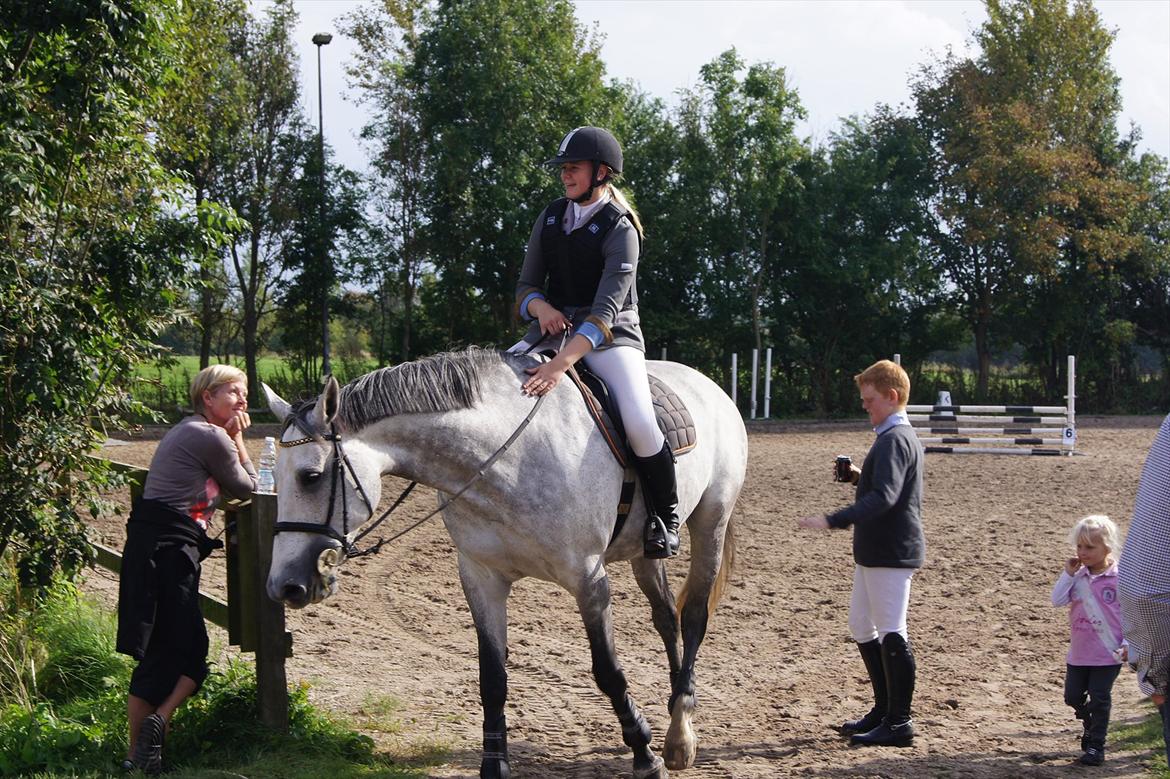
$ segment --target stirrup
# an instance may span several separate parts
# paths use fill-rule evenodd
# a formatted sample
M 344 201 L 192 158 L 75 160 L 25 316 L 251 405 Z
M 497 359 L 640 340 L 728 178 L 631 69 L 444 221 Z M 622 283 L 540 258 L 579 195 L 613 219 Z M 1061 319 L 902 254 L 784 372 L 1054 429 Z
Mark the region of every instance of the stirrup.
M 647 519 L 646 531 L 644 535 L 644 559 L 668 559 L 678 554 L 679 547 L 677 533 L 674 537 L 674 543 L 672 543 L 671 534 L 663 520 L 655 515 L 650 515 Z

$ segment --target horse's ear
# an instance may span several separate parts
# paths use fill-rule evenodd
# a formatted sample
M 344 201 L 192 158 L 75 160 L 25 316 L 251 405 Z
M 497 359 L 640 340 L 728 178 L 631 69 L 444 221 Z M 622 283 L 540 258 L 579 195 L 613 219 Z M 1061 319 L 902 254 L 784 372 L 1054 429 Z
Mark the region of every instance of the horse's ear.
M 283 423 L 291 411 L 291 406 L 285 401 L 270 387 L 265 383 L 261 382 L 261 386 L 263 391 L 270 411 L 275 415 L 278 421 Z
M 333 376 L 329 374 L 326 379 L 324 388 L 315 406 L 315 412 L 318 417 L 317 421 L 319 425 L 323 429 L 333 422 L 339 410 L 340 402 L 340 386 Z

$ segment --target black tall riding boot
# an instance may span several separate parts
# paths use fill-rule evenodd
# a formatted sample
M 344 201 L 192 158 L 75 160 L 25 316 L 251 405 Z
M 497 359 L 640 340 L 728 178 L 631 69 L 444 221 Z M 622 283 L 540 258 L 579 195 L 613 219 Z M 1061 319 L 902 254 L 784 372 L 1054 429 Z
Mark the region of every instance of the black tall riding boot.
M 880 725 L 887 712 L 888 706 L 886 680 L 882 654 L 881 643 L 875 639 L 870 641 L 857 644 L 872 685 L 874 700 L 874 705 L 868 713 L 859 719 L 845 722 L 841 727 L 843 733 L 866 733 Z
M 911 717 L 911 706 L 915 684 L 916 664 L 908 643 L 899 633 L 889 633 L 882 639 L 881 647 L 887 687 L 888 707 L 887 713 L 881 724 L 867 732 L 853 735 L 850 741 L 851 745 L 907 747 L 911 745 L 915 734 Z
M 641 477 L 643 489 L 648 505 L 648 514 L 644 536 L 644 557 L 652 559 L 668 558 L 677 555 L 680 543 L 678 532 L 680 522 L 676 512 L 678 502 L 674 459 L 668 443 L 664 442 L 661 451 L 649 457 L 633 457 L 636 469 Z

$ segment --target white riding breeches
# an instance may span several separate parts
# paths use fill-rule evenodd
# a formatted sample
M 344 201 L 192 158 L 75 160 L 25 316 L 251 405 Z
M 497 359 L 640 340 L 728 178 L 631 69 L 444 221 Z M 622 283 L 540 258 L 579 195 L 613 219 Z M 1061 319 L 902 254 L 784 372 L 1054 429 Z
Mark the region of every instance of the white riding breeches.
M 613 346 L 607 349 L 587 353 L 583 359 L 590 370 L 606 382 L 618 408 L 629 444 L 635 455 L 644 458 L 658 454 L 661 450 L 665 439 L 657 423 L 647 376 L 644 352 L 629 346 Z
M 903 568 L 871 567 L 855 565 L 849 615 L 849 628 L 854 640 L 859 643 L 883 639 L 888 633 L 897 633 L 907 640 L 907 612 L 909 603 L 911 580 L 917 569 Z
M 588 368 L 606 383 L 617 405 L 629 444 L 635 455 L 639 457 L 648 457 L 658 454 L 661 450 L 665 439 L 657 423 L 647 376 L 644 352 L 629 346 L 613 346 L 600 351 L 592 351 L 582 357 Z M 533 345 L 522 339 L 507 350 L 518 354 L 527 351 Z

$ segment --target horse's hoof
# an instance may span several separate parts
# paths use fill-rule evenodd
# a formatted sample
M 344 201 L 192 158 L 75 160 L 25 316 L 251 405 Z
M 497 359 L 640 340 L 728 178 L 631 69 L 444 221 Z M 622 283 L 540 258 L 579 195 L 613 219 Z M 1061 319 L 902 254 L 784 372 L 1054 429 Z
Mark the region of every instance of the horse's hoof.
M 668 779 L 669 773 L 661 757 L 654 756 L 650 765 L 646 767 L 642 768 L 635 767 L 633 774 L 634 779 Z
M 511 775 L 508 761 L 495 758 L 485 758 L 481 761 L 480 776 L 481 779 L 510 779 Z
M 663 752 L 666 764 L 670 769 L 681 770 L 691 767 L 694 763 L 697 752 L 697 740 L 691 722 L 691 713 L 694 708 L 694 695 L 681 694 L 675 702 L 672 712 L 671 722 L 666 734 Z
M 684 740 L 677 742 L 667 742 L 663 751 L 666 765 L 671 769 L 682 770 L 689 768 L 693 765 L 697 754 L 696 741 L 693 736 L 688 740 Z

